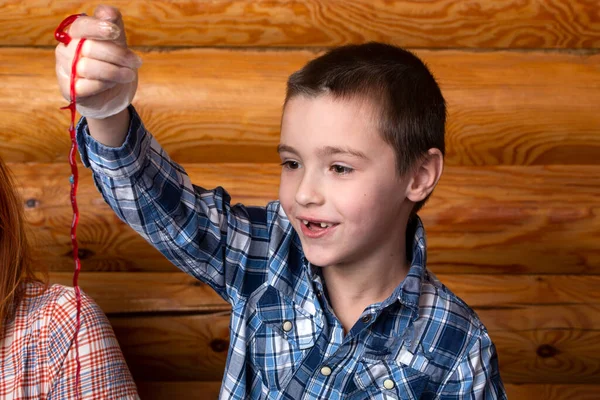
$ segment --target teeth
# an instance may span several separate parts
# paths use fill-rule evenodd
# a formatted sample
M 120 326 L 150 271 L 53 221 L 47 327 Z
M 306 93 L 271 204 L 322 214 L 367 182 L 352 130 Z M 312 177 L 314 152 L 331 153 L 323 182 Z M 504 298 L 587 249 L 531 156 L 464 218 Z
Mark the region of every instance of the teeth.
M 315 223 L 313 224 L 318 225 L 322 228 L 327 228 L 331 226 L 331 225 L 324 222 L 319 222 L 321 223 Z M 301 221 L 304 225 L 309 226 L 311 222 L 307 220 L 301 220 Z

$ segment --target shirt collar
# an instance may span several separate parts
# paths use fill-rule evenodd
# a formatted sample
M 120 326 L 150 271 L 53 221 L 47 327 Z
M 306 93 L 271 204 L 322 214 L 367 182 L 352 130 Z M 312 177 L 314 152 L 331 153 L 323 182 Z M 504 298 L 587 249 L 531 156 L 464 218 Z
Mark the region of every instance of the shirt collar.
M 422 284 L 426 271 L 426 251 L 427 247 L 425 231 L 421 219 L 415 214 L 409 220 L 406 234 L 407 242 L 406 249 L 412 253 L 407 254 L 407 258 L 412 260 L 407 275 L 404 279 L 394 291 L 390 297 L 381 304 L 385 307 L 396 300 L 415 311 L 418 311 L 420 297 Z
M 411 262 L 407 275 L 390 296 L 381 303 L 381 309 L 397 301 L 410 308 L 414 311 L 418 311 L 421 290 L 421 286 L 426 270 L 426 251 L 427 247 L 425 231 L 421 219 L 415 214 L 408 221 L 406 235 L 406 242 L 407 257 Z M 308 266 L 308 273 L 319 292 L 323 292 L 323 282 L 320 270 L 319 268 L 311 264 L 303 256 L 303 261 L 304 265 Z

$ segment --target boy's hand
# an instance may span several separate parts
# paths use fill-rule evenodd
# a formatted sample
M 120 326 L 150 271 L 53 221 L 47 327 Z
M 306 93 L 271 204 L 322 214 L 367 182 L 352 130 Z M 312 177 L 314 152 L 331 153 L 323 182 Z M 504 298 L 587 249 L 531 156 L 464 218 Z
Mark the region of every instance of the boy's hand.
M 76 19 L 71 25 L 68 32 L 72 39 L 68 46 L 60 43 L 56 46 L 55 54 L 56 58 L 56 72 L 59 84 L 63 97 L 70 101 L 70 79 L 72 64 L 76 48 L 81 38 L 87 39 L 83 45 L 77 67 L 76 93 L 77 111 L 84 117 L 95 119 L 103 119 L 123 111 L 131 102 L 136 92 L 138 80 L 137 70 L 141 65 L 141 58 L 127 48 L 124 26 L 120 12 L 115 8 L 107 6 L 97 6 L 93 17 L 83 16 Z

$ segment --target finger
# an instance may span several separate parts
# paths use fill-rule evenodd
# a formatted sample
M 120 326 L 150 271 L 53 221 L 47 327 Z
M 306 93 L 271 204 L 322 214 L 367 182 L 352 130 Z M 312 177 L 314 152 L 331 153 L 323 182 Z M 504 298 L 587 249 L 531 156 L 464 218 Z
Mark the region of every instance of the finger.
M 78 79 L 75 84 L 75 91 L 77 98 L 85 98 L 91 96 L 93 96 L 113 88 L 118 84 L 115 82 L 109 82 L 97 80 L 87 79 Z
M 82 45 L 81 56 L 113 64 L 119 66 L 134 69 L 139 68 L 142 63 L 142 59 L 132 51 L 128 49 L 111 42 L 91 40 L 88 40 Z
M 62 96 L 68 101 L 70 101 L 70 76 L 65 72 L 63 67 L 58 63 L 56 65 L 56 73 L 59 86 Z
M 82 78 L 78 78 L 75 83 L 75 93 L 78 98 L 83 98 L 96 95 L 117 86 L 117 82 L 111 82 Z M 56 69 L 57 77 L 59 81 L 59 86 L 61 90 L 61 93 L 66 100 L 70 101 L 70 76 L 63 71 L 61 67 L 57 63 Z
M 86 40 L 83 45 L 81 50 L 80 57 L 86 57 L 114 64 L 120 66 L 135 69 L 139 68 L 142 64 L 142 59 L 131 50 L 118 45 L 112 42 L 93 40 Z M 77 47 L 79 43 L 80 39 L 76 39 L 71 41 L 68 46 L 60 45 L 56 46 L 55 51 L 55 58 L 62 63 L 67 63 L 71 64 Z
M 94 17 L 82 16 L 74 21 L 69 28 L 68 32 L 72 39 L 81 38 L 100 40 L 110 40 L 117 41 L 122 34 L 122 29 L 115 24 L 107 20 L 100 20 Z
M 82 47 L 82 55 L 77 64 L 76 74 L 80 77 L 91 79 L 114 81 L 118 83 L 126 83 L 131 81 L 135 76 L 135 70 L 141 65 L 141 59 L 134 53 L 115 44 L 101 41 L 89 41 L 92 48 L 89 50 L 91 54 L 104 59 L 96 59 L 85 56 L 87 41 Z M 56 48 L 56 71 L 57 77 L 62 76 L 70 79 L 72 68 L 74 48 L 78 43 L 74 43 L 72 47 L 71 44 L 67 47 L 58 45 Z M 94 46 L 98 46 L 94 51 Z
M 122 67 L 113 64 L 85 57 L 78 60 L 76 70 L 77 76 L 88 79 L 99 80 L 120 83 L 129 83 L 136 79 L 136 72 L 130 68 Z
M 71 63 L 75 53 L 77 46 L 81 39 L 74 39 L 67 45 L 60 44 L 56 46 L 55 51 L 55 55 L 56 59 L 66 63 L 66 62 Z
M 98 5 L 94 12 L 94 17 L 103 20 L 110 21 L 114 23 L 121 28 L 123 28 L 123 24 L 122 15 L 118 9 L 114 7 L 106 5 Z
M 95 9 L 94 15 L 97 19 L 111 23 L 118 27 L 121 32 L 116 40 L 120 45 L 126 45 L 126 41 L 124 24 L 121 13 L 117 8 L 106 5 L 100 5 Z

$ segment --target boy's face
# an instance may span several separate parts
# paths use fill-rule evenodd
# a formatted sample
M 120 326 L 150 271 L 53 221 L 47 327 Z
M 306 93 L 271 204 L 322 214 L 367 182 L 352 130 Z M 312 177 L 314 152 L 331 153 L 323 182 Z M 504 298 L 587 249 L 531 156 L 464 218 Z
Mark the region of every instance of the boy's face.
M 289 100 L 283 113 L 279 151 L 283 165 L 281 175 L 279 198 L 284 210 L 300 238 L 305 255 L 311 263 L 321 266 L 365 265 L 371 262 L 385 262 L 390 255 L 397 254 L 403 243 L 406 219 L 413 204 L 406 199 L 406 182 L 397 176 L 395 154 L 391 146 L 384 142 L 377 130 L 371 106 L 365 101 L 335 99 L 325 94 L 314 98 L 297 96 Z

